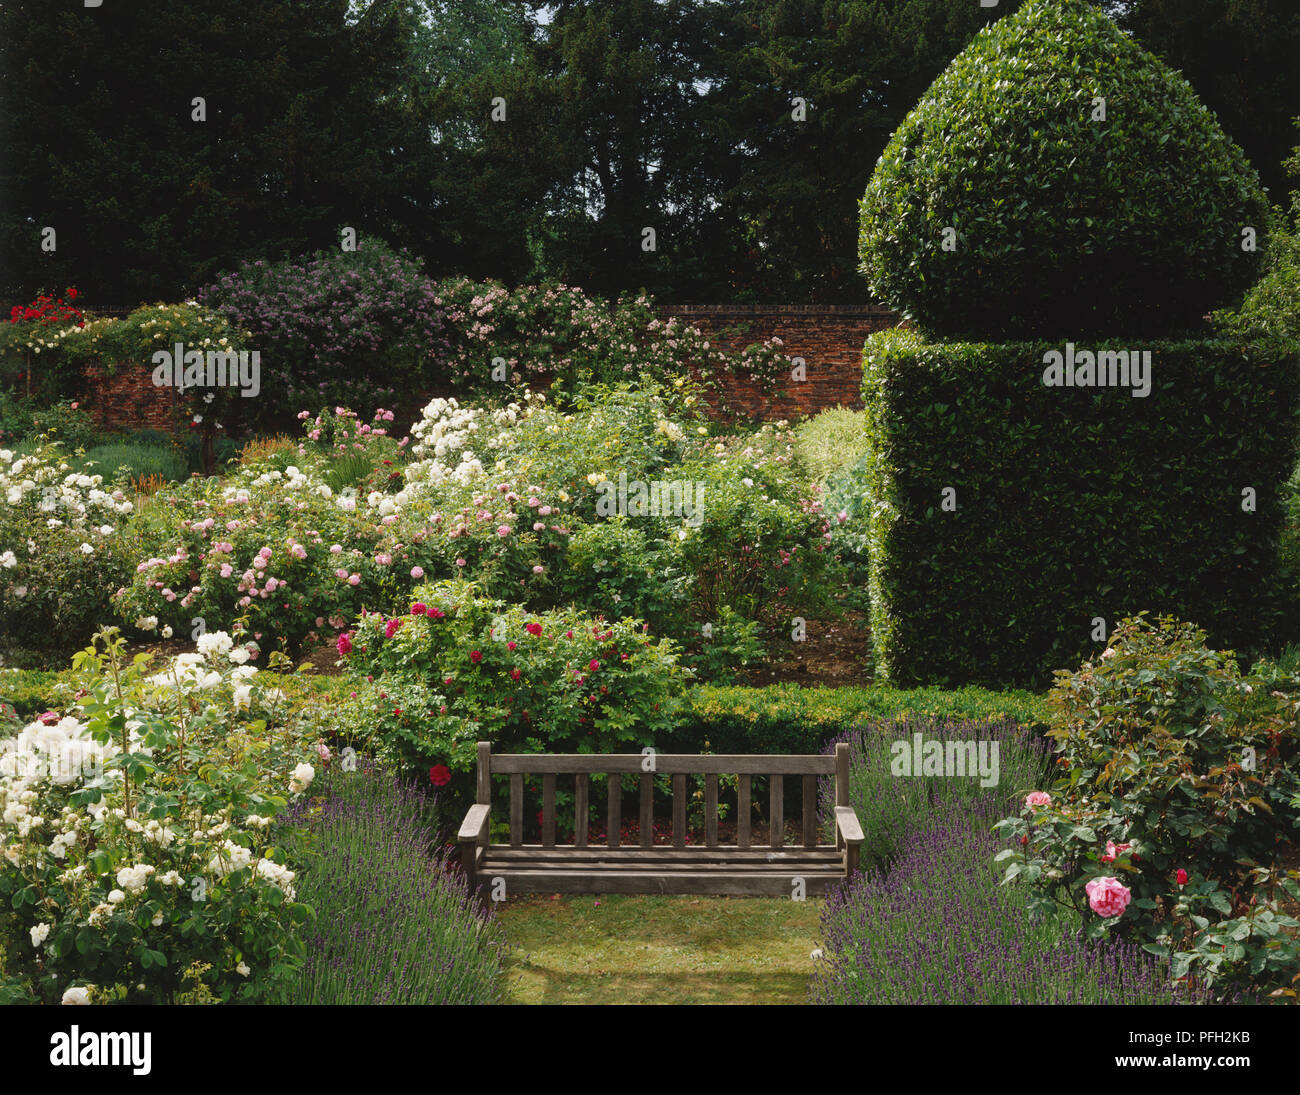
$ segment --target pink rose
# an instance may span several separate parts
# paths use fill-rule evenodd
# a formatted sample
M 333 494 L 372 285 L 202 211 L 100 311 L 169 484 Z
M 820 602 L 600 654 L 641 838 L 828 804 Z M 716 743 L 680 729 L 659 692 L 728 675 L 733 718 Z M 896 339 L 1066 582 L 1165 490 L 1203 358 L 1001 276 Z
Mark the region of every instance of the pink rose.
M 1027 795 L 1025 799 L 1025 805 L 1032 807 L 1046 806 L 1051 804 L 1051 797 L 1049 793 L 1041 791 L 1034 791 Z
M 1108 841 L 1104 853 L 1100 858 L 1101 862 L 1106 863 L 1112 862 L 1121 854 L 1127 851 L 1132 847 L 1131 843 L 1122 843 L 1118 844 Z
M 339 580 L 346 580 L 348 576 L 347 570 L 343 568 L 337 568 L 334 573 Z
M 1099 915 L 1106 918 L 1122 915 L 1131 899 L 1131 891 L 1114 877 L 1105 876 L 1089 881 L 1085 887 L 1091 909 Z
M 1184 869 L 1180 868 L 1176 872 L 1176 881 L 1179 886 L 1186 885 L 1189 879 L 1188 873 Z
M 359 575 L 354 573 L 348 577 L 348 581 L 350 585 L 355 586 L 359 584 L 361 579 Z
M 511 530 L 509 526 L 504 524 L 499 526 L 496 530 L 498 537 L 504 538 L 508 536 Z
M 339 635 L 337 641 L 337 650 L 341 656 L 347 656 L 352 650 L 351 634 L 346 632 Z
M 423 568 L 417 565 L 412 568 L 410 572 L 412 578 L 419 579 L 423 577 L 425 572 L 424 572 Z

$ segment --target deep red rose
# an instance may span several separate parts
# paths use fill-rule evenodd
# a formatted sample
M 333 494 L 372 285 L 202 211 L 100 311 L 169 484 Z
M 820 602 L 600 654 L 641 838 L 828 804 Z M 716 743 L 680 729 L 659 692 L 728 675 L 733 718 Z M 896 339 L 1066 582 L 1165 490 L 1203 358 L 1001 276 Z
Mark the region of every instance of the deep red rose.
M 445 786 L 451 779 L 451 773 L 448 767 L 439 763 L 429 769 L 430 782 L 437 787 Z
M 470 653 L 470 660 L 476 664 L 481 662 L 482 658 L 482 652 L 475 650 Z

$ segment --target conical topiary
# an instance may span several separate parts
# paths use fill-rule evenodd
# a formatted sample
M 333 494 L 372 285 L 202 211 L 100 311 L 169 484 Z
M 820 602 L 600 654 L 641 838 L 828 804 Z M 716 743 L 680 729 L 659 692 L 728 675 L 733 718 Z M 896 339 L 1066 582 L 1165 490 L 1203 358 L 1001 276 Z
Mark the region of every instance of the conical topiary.
M 1166 334 L 1194 325 L 1204 313 L 1233 299 L 1256 278 L 1258 252 L 1243 248 L 1243 229 L 1254 229 L 1262 250 L 1268 208 L 1257 174 L 1183 78 L 1128 37 L 1085 0 L 1030 0 L 1022 9 L 981 31 L 927 91 L 885 149 L 861 203 L 860 256 L 873 293 L 907 315 L 931 335 L 991 338 L 1119 333 Z

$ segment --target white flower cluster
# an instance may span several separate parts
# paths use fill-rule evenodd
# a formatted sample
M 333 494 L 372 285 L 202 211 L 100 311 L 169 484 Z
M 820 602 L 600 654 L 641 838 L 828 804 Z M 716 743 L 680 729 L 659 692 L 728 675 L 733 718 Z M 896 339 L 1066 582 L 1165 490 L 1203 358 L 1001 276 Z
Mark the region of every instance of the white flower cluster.
M 17 824 L 17 818 L 10 819 L 10 806 L 21 807 L 24 793 L 46 782 L 65 787 L 84 779 L 91 780 L 103 778 L 106 762 L 119 752 L 115 744 L 102 744 L 94 740 L 85 725 L 72 716 L 65 716 L 57 721 L 45 722 L 38 720 L 29 724 L 14 738 L 0 740 L 0 803 L 5 809 L 4 818 L 7 823 Z
M 0 510 L 0 535 L 15 533 L 6 518 L 13 514 L 30 519 L 43 519 L 45 527 L 52 529 L 66 527 L 85 537 L 78 550 L 88 558 L 96 553 L 93 541 L 111 536 L 116 528 L 107 519 L 129 513 L 134 507 L 120 490 L 109 493 L 102 490 L 102 477 L 75 472 L 61 457 L 57 448 L 48 447 L 16 459 L 12 450 L 0 449 L 0 495 L 6 506 Z M 13 569 L 24 555 L 22 551 L 0 545 L 0 568 Z M 26 555 L 34 555 L 40 550 L 38 543 L 30 538 L 26 540 Z
M 491 411 L 472 407 L 463 407 L 454 399 L 434 399 L 424 408 L 421 419 L 412 426 L 411 433 L 416 439 L 410 451 L 415 460 L 406 469 L 407 491 L 439 486 L 449 482 L 464 484 L 484 475 L 484 466 L 470 444 L 476 441 L 483 449 L 498 450 L 508 445 L 513 429 L 545 406 L 545 396 L 529 392 L 523 404 L 511 403 L 505 408 Z

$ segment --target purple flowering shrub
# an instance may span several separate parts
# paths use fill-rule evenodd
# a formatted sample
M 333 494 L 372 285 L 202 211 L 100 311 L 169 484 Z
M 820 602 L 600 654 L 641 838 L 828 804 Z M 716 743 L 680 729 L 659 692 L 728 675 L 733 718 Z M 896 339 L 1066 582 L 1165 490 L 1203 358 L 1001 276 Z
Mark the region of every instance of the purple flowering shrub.
M 999 886 L 994 858 L 1005 844 L 991 830 L 1008 803 L 1041 781 L 1048 757 L 1047 744 L 1011 720 L 969 722 L 905 717 L 855 729 L 831 742 L 848 741 L 851 750 L 850 797 L 869 841 L 863 848 L 863 870 L 829 896 L 821 919 L 824 957 L 811 985 L 811 999 L 823 1003 L 1150 1003 L 1173 1000 L 1158 961 L 1135 946 L 1089 941 L 1073 926 L 1030 917 L 1018 889 Z M 903 773 L 903 752 L 911 759 L 916 734 L 927 744 L 985 743 L 985 759 L 997 744 L 997 784 L 983 788 L 980 777 Z M 825 779 L 820 789 L 825 817 L 834 788 Z
M 1098 943 L 1029 919 L 1015 890 L 999 887 L 992 858 L 1001 844 L 989 831 L 999 812 L 992 803 L 972 807 L 952 798 L 933 807 L 922 826 L 902 836 L 889 871 L 860 875 L 829 896 L 822 917 L 825 959 L 813 979 L 810 995 L 815 1002 L 842 1004 L 1144 1004 L 1173 1002 L 1172 993 L 1155 960 L 1135 945 Z
M 316 912 L 304 932 L 307 956 L 298 981 L 286 1002 L 298 1004 L 482 1004 L 502 1002 L 503 937 L 496 922 L 476 908 L 461 874 L 424 824 L 430 804 L 418 789 L 368 765 L 355 771 L 332 771 L 327 786 L 329 797 L 311 813 L 300 809 L 296 820 L 310 839 L 307 866 L 300 876 L 299 894 Z
M 423 273 L 419 262 L 405 252 L 396 252 L 379 238 L 361 237 L 356 250 L 325 249 L 308 256 L 272 263 L 261 260 L 244 264 L 199 291 L 198 301 L 224 315 L 249 334 L 248 347 L 260 351 L 265 378 L 257 409 L 261 419 L 282 418 L 304 406 L 389 404 L 416 384 L 429 354 L 442 352 L 446 343 L 439 287 Z

